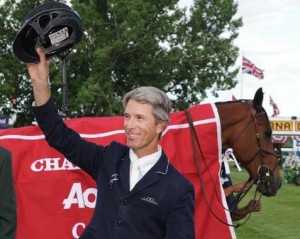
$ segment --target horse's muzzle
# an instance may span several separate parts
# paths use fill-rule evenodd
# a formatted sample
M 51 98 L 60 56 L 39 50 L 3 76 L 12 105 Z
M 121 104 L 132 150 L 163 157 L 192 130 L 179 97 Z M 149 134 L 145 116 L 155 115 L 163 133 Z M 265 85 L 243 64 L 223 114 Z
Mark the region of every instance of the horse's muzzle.
M 273 175 L 274 176 L 272 176 L 268 178 L 264 178 L 263 180 L 259 180 L 257 183 L 257 190 L 265 196 L 275 196 L 280 188 L 281 188 L 282 182 L 281 178 L 277 178 L 277 177 Z
M 266 196 L 275 196 L 280 188 L 282 183 L 282 181 L 280 177 L 277 177 L 271 169 L 264 165 L 263 165 L 259 167 L 258 172 L 257 190 L 261 193 Z

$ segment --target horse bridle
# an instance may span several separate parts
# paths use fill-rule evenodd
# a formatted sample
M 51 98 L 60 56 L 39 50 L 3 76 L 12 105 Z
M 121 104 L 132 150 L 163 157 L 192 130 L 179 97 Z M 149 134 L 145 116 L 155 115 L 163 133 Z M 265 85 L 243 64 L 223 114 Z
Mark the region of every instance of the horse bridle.
M 258 188 L 267 183 L 268 184 L 268 188 L 270 189 L 270 185 L 269 184 L 274 174 L 273 172 L 274 172 L 278 164 L 275 164 L 274 168 L 272 169 L 265 165 L 263 160 L 263 156 L 264 154 L 274 156 L 277 160 L 277 157 L 275 153 L 269 151 L 264 149 L 261 142 L 261 136 L 258 130 L 256 118 L 260 116 L 265 115 L 265 117 L 267 117 L 264 109 L 263 108 L 260 112 L 252 113 L 251 114 L 251 119 L 250 123 L 245 126 L 244 128 L 233 141 L 234 142 L 230 145 L 234 150 L 234 144 L 242 134 L 246 131 L 248 127 L 254 123 L 255 133 L 256 134 L 257 152 L 245 163 L 241 163 L 241 166 L 245 167 L 251 163 L 258 158 L 258 159 L 262 160 L 260 165 L 257 169 L 257 174 L 258 176 L 256 184 L 257 184 L 256 191 L 257 194 Z M 248 180 L 251 184 L 251 185 L 249 189 L 245 191 L 244 190 L 236 195 L 236 203 L 238 204 L 241 200 L 247 193 L 250 189 L 253 186 L 254 182 L 253 178 L 250 176 Z M 251 102 L 248 102 L 249 108 L 251 113 Z M 268 118 L 267 119 L 269 122 Z

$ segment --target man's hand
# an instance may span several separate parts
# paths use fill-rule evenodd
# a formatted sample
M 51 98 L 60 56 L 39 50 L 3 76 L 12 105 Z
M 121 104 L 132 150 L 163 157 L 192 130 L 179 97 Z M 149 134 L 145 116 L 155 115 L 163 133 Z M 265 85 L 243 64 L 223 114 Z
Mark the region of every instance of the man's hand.
M 231 212 L 231 216 L 233 221 L 237 221 L 240 220 L 245 217 L 250 213 L 253 212 L 257 212 L 261 211 L 261 202 L 258 200 L 253 199 L 249 201 L 249 202 L 245 207 L 241 208 L 237 208 L 235 211 Z
M 27 67 L 30 78 L 32 82 L 33 89 L 35 102 L 36 106 L 39 106 L 45 104 L 49 99 L 51 95 L 51 93 L 48 79 L 49 77 L 49 69 L 50 61 L 47 60 L 45 54 L 42 49 L 38 48 L 37 47 L 36 51 L 39 56 L 40 60 L 40 62 L 36 64 L 27 64 Z
M 49 66 L 50 62 L 48 60 L 47 62 L 46 56 L 42 49 L 41 48 L 37 48 L 36 51 L 40 58 L 40 62 L 36 64 L 32 64 L 32 63 L 27 64 L 27 68 L 31 79 L 33 82 L 39 81 L 44 82 L 44 81 L 48 81 L 49 70 Z
M 247 204 L 246 208 L 248 212 L 256 212 L 261 211 L 261 204 L 260 200 L 257 200 L 253 199 Z

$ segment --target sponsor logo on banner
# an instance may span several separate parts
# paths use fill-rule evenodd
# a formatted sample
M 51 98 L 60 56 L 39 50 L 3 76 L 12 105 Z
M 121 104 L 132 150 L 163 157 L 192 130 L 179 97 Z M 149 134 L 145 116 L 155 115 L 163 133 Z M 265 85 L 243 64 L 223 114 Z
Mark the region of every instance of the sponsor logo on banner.
M 81 169 L 70 162 L 65 158 L 64 159 L 58 158 L 44 158 L 42 159 L 38 159 L 34 161 L 31 165 L 31 170 L 35 172 L 47 171 L 51 171 L 70 170 L 77 170 Z

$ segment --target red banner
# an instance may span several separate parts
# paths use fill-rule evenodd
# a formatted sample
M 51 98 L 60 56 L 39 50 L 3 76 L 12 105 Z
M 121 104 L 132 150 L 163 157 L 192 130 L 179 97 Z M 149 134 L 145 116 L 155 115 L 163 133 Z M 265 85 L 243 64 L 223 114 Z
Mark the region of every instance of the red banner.
M 41 131 L 38 126 L 25 127 L 0 130 L 0 145 L 12 151 L 15 184 L 17 199 L 18 218 L 17 239 L 61 239 L 78 238 L 89 221 L 95 206 L 96 186 L 93 180 L 80 169 L 72 164 L 59 153 L 48 146 Z M 236 238 L 233 228 L 226 225 L 231 223 L 230 215 L 226 209 L 226 201 L 219 177 L 221 150 L 221 135 L 219 118 L 215 105 L 204 104 L 189 108 L 203 153 L 204 157 L 199 159 L 203 183 L 201 183 L 194 160 L 194 154 L 191 141 L 190 130 L 185 113 L 181 111 L 171 114 L 171 122 L 165 130 L 161 142 L 162 147 L 175 167 L 192 182 L 195 188 L 196 201 L 195 210 L 195 227 L 197 239 Z M 114 140 L 125 143 L 123 127 L 123 117 L 93 117 L 89 118 L 71 119 L 65 121 L 67 125 L 80 133 L 83 138 L 96 143 L 105 145 Z M 198 155 L 202 156 L 199 150 Z

